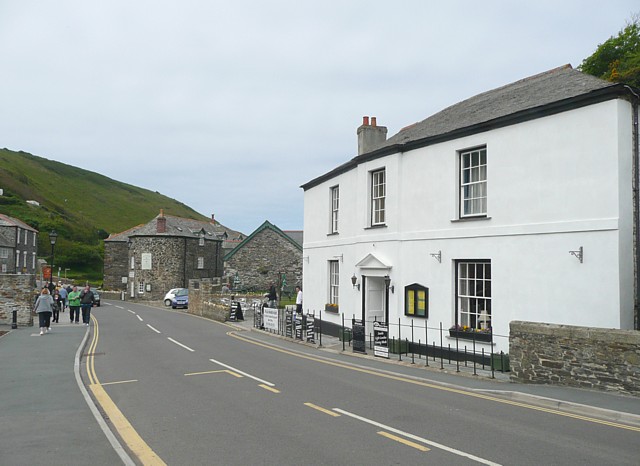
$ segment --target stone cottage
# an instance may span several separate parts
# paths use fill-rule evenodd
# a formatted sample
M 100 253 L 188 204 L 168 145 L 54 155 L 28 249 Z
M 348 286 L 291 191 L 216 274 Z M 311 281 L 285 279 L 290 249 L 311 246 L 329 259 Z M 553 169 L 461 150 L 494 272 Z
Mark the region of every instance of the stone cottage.
M 225 270 L 230 276 L 229 280 L 234 287 L 250 290 L 267 290 L 272 282 L 282 289 L 284 277 L 284 290 L 290 290 L 294 286 L 302 284 L 302 231 L 283 231 L 268 221 L 265 222 L 233 249 L 224 256 Z
M 38 235 L 38 231 L 20 220 L 0 213 L 0 273 L 5 274 L 35 274 L 37 269 Z
M 188 286 L 189 280 L 196 279 L 223 277 L 223 243 L 225 234 L 229 236 L 229 230 L 212 220 L 207 222 L 166 215 L 161 210 L 159 215 L 147 224 L 137 226 L 123 232 L 111 235 L 105 240 L 104 277 L 104 289 L 125 291 L 127 298 L 146 300 L 160 300 L 169 289 Z

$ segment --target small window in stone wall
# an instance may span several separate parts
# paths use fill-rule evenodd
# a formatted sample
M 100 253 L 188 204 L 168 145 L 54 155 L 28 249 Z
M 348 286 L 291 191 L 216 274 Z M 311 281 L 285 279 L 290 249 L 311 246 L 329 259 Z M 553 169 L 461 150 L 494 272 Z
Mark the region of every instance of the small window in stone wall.
M 198 257 L 197 262 L 197 268 L 199 269 L 203 269 L 204 267 L 204 257 Z
M 135 267 L 135 258 L 136 257 L 132 256 L 130 262 L 130 268 L 133 270 Z
M 138 285 L 138 290 L 139 294 L 144 294 L 145 290 L 145 285 L 144 281 L 140 281 Z

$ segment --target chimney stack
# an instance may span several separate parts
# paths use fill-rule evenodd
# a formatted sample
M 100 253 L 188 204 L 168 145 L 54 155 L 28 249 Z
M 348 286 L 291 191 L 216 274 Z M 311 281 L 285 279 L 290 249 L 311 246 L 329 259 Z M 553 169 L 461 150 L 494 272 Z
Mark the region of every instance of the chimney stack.
M 370 152 L 374 150 L 386 141 L 387 133 L 387 128 L 383 126 L 377 126 L 377 117 L 371 117 L 371 123 L 369 123 L 369 116 L 363 116 L 363 124 L 357 129 L 358 145 L 358 155 L 361 155 Z
M 211 216 L 211 223 L 214 224 L 215 224 L 215 214 L 212 213 Z
M 157 218 L 156 227 L 157 233 L 166 233 L 166 217 L 164 217 L 164 213 L 162 208 L 159 215 Z

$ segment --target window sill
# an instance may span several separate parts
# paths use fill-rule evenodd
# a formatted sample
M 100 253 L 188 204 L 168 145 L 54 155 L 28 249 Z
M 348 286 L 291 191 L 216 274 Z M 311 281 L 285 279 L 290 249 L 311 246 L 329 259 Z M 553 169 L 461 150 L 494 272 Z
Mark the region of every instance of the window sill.
M 450 220 L 452 224 L 453 223 L 467 222 L 480 221 L 490 220 L 493 218 L 489 216 L 477 216 L 475 217 L 466 217 L 455 219 Z
M 332 233 L 328 233 L 327 236 L 338 236 L 339 234 L 339 232 L 330 232 Z
M 385 224 L 380 224 L 378 225 L 374 225 L 363 228 L 366 230 L 375 229 L 383 228 L 387 228 L 387 225 Z

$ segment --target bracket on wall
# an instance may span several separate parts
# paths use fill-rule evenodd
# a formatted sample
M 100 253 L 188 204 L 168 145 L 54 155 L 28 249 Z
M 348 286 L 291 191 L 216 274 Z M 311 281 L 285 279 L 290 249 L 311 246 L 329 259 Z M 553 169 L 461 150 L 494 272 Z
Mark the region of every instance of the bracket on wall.
M 580 263 L 583 263 L 584 254 L 582 245 L 578 250 L 569 251 L 569 255 L 570 254 L 574 256 L 578 259 Z
M 340 262 L 343 262 L 343 254 L 339 254 L 341 255 L 334 255 L 333 257 L 340 260 Z
M 440 263 L 441 263 L 442 256 L 441 254 L 441 250 L 440 250 L 436 253 L 430 253 L 430 256 L 434 258 Z

